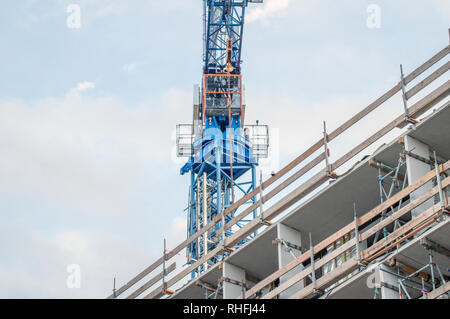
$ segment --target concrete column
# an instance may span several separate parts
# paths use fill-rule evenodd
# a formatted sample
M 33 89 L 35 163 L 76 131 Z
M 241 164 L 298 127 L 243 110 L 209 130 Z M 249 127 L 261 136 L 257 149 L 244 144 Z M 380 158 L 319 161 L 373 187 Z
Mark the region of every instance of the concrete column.
M 398 287 L 398 281 L 396 276 L 378 269 L 379 275 L 380 283 L 386 283 L 395 287 Z M 380 290 L 381 292 L 381 298 L 384 299 L 399 299 L 399 295 L 398 292 L 389 288 L 381 286 Z M 395 273 L 395 269 L 389 267 L 381 263 L 380 268 Z
M 409 156 L 406 156 L 408 183 L 411 184 L 416 181 L 422 177 L 431 170 L 430 165 Z M 409 136 L 405 136 L 404 141 L 405 146 L 405 150 L 430 160 L 430 151 L 428 145 L 425 144 Z M 411 193 L 411 201 L 420 197 L 432 188 L 432 182 L 430 181 L 417 190 Z M 433 200 L 432 198 L 416 208 L 412 210 L 411 214 L 413 218 L 417 216 L 433 205 Z
M 245 283 L 245 270 L 241 268 L 225 262 L 223 264 L 223 276 L 230 279 L 240 282 Z M 243 291 L 241 286 L 226 282 L 223 282 L 223 299 L 235 299 L 242 296 L 242 291 Z
M 299 231 L 280 223 L 277 226 L 277 238 L 298 246 L 301 247 L 301 234 Z M 278 267 L 281 268 L 292 261 L 293 257 L 285 245 L 278 243 Z M 291 287 L 279 295 L 279 299 L 286 299 L 303 287 L 303 282 L 300 282 Z M 286 274 L 280 277 L 280 285 L 301 271 L 300 267 L 296 267 Z M 303 253 L 299 250 L 291 248 L 293 253 L 297 257 Z

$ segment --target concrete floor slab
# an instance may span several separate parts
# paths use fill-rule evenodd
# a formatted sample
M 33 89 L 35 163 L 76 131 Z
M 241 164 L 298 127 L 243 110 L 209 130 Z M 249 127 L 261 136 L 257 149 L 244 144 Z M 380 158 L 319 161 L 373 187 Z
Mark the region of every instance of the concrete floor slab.
M 417 126 L 417 130 L 410 133 L 411 136 L 428 145 L 431 150 L 436 150 L 438 154 L 446 159 L 450 159 L 450 120 L 450 102 L 447 102 L 444 106 L 432 113 Z
M 275 225 L 268 228 L 255 239 L 229 256 L 227 262 L 247 270 L 248 275 L 262 279 L 269 275 L 278 269 L 278 257 L 277 246 L 272 243 L 273 240 L 277 238 L 276 225 Z

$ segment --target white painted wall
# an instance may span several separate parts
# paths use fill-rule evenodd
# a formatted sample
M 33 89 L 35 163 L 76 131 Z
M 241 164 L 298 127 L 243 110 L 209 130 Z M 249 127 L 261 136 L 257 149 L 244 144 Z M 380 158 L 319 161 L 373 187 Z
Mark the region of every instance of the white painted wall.
M 406 156 L 407 170 L 408 180 L 409 184 L 411 184 L 419 179 L 429 172 L 432 168 L 427 164 L 423 162 L 413 158 L 409 156 Z M 405 146 L 405 150 L 409 151 L 417 155 L 421 156 L 425 158 L 430 159 L 430 151 L 428 145 L 425 144 L 409 136 L 405 136 L 404 140 Z M 411 201 L 420 197 L 432 188 L 432 182 L 430 181 L 417 190 L 411 193 Z M 431 199 L 426 202 L 412 210 L 411 214 L 413 218 L 417 216 L 433 205 L 433 199 Z
M 301 234 L 299 231 L 287 226 L 280 223 L 277 226 L 277 238 L 282 239 L 292 244 L 296 245 L 301 246 Z M 281 268 L 292 261 L 293 257 L 284 244 L 280 243 L 278 245 L 278 267 Z M 289 288 L 279 295 L 280 299 L 286 299 L 303 287 L 303 283 L 301 282 Z M 286 274 L 280 277 L 280 285 L 301 271 L 300 265 L 298 266 Z M 296 257 L 301 256 L 301 251 L 292 248 L 292 251 Z
M 245 270 L 241 268 L 226 262 L 223 262 L 223 276 L 230 279 L 245 283 Z M 223 299 L 235 299 L 242 296 L 242 288 L 241 286 L 226 282 L 223 282 Z

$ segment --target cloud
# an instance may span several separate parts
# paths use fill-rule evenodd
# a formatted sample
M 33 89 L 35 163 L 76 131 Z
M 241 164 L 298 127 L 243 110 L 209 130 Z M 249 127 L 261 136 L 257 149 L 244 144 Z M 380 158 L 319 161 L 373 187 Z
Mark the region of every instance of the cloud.
M 279 12 L 284 11 L 289 7 L 290 0 L 266 0 L 266 4 L 262 7 L 260 6 L 253 9 L 247 14 L 246 21 L 249 22 L 253 22 L 261 20 L 273 15 Z
M 129 198 L 141 184 L 144 174 L 149 178 L 158 178 L 157 174 L 164 174 L 163 170 L 150 170 L 150 168 L 170 162 L 173 145 L 171 134 L 179 120 L 190 116 L 191 93 L 171 88 L 159 96 L 142 104 L 130 106 L 114 98 L 108 97 L 96 98 L 70 94 L 60 99 L 50 98 L 29 102 L 18 100 L 0 101 L 0 189 L 0 193 L 9 194 L 18 194 L 19 197 L 38 196 L 88 210 L 97 210 L 103 212 L 127 212 Z
M 0 266 L 0 279 L 2 283 L 0 293 L 0 298 L 103 298 L 110 294 L 112 290 L 114 276 L 118 276 L 118 285 L 122 284 L 138 272 L 151 260 L 157 256 L 149 256 L 147 251 L 140 250 L 118 238 L 98 231 L 93 232 L 81 229 L 73 229 L 65 231 L 60 231 L 52 237 L 36 231 L 25 232 L 21 230 L 3 230 L 1 235 L 0 248 L 3 257 Z M 68 276 L 67 266 L 73 264 L 80 265 L 81 289 L 69 289 L 66 284 Z M 14 238 L 15 243 L 11 244 L 10 236 Z
M 81 92 L 88 90 L 89 89 L 94 89 L 96 87 L 95 83 L 86 81 L 85 82 L 79 83 L 77 85 L 76 91 Z
M 178 178 L 177 165 L 171 165 L 171 155 L 173 147 L 172 134 L 178 122 L 191 117 L 191 93 L 174 88 L 136 105 L 129 105 L 114 97 L 92 97 L 79 94 L 68 94 L 61 98 L 44 98 L 32 101 L 16 100 L 0 100 L 0 177 L 1 210 L 10 218 L 0 229 L 0 255 L 5 256 L 0 263 L 0 297 L 49 298 L 101 298 L 111 292 L 113 275 L 118 275 L 117 287 L 122 285 L 156 259 L 162 253 L 162 237 L 168 238 L 170 248 L 186 237 L 185 219 L 182 210 L 185 197 L 178 196 L 168 204 L 157 202 L 157 196 L 166 196 L 168 187 L 173 194 L 179 186 L 170 186 L 171 172 Z M 151 223 L 151 216 L 158 216 L 161 210 L 166 210 L 166 220 L 152 223 L 156 228 L 145 234 L 151 239 L 142 253 L 142 227 L 134 227 L 131 236 L 128 229 L 140 218 L 142 223 Z M 67 289 L 65 284 L 68 274 L 66 270 L 68 264 L 79 264 L 82 272 L 82 289 Z M 180 266 L 186 263 L 186 257 L 178 256 L 177 261 Z M 182 216 L 170 221 L 176 215 Z M 154 243 L 160 237 L 161 242 Z

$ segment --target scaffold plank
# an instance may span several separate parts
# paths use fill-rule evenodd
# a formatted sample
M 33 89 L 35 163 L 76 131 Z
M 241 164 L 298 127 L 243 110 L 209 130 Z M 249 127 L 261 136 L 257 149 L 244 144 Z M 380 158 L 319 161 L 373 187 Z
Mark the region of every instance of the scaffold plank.
M 147 275 L 161 265 L 163 261 L 163 256 L 156 261 L 132 279 L 126 284 L 117 290 L 115 296 L 112 293 L 111 295 L 106 298 L 108 299 L 112 299 L 116 297 L 117 297 L 130 288 L 145 277 Z
M 440 212 L 442 213 L 440 203 L 431 207 L 404 225 L 380 240 L 365 250 L 363 252 L 366 261 L 370 261 L 380 255 L 380 250 L 387 251 L 391 245 L 396 244 L 397 246 L 398 242 L 395 241 L 401 236 L 417 227 L 421 226 L 421 224 L 426 222 L 427 220 L 435 215 Z
M 448 293 L 450 290 L 450 282 L 448 282 L 434 290 L 427 294 L 426 300 L 427 299 L 435 299 L 444 294 Z
M 427 86 L 444 74 L 450 69 L 450 61 L 449 61 L 443 65 L 430 75 L 426 78 L 417 84 L 407 92 L 406 93 L 407 100 L 408 99 L 410 99 Z
M 406 122 L 404 115 L 401 115 L 395 119 L 354 148 L 335 162 L 332 165 L 333 169 L 337 169 L 343 165 L 348 161 L 368 147 L 391 131 L 395 128 Z M 424 98 L 419 101 L 412 106 L 408 109 L 411 116 L 417 116 L 427 111 L 436 104 L 440 102 L 444 98 L 449 95 L 450 89 L 450 80 L 449 80 Z
M 353 271 L 358 268 L 359 265 L 357 260 L 355 258 L 351 258 L 351 259 L 341 265 L 331 272 L 326 274 L 318 279 L 316 282 L 316 289 L 319 290 L 325 288 L 325 287 L 338 281 Z M 301 299 L 311 297 L 315 295 L 314 286 L 310 285 L 300 290 L 288 299 Z
M 157 275 L 151 279 L 142 286 L 139 288 L 129 296 L 125 299 L 134 299 L 136 298 L 155 284 L 159 281 L 163 279 L 164 275 L 163 272 L 162 272 Z M 165 275 L 169 274 L 176 269 L 176 263 L 172 263 L 168 268 L 167 266 Z

